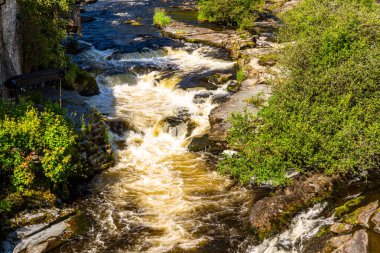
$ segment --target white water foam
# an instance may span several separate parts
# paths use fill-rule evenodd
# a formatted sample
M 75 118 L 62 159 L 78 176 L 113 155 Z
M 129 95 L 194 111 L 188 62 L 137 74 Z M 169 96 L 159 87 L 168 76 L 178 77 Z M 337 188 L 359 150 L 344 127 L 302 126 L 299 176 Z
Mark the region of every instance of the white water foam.
M 322 204 L 317 204 L 313 207 L 301 213 L 294 218 L 293 219 L 289 229 L 280 234 L 269 239 L 264 240 L 260 245 L 250 247 L 247 251 L 247 253 L 298 253 L 303 251 L 304 242 L 316 236 L 320 228 L 324 226 L 333 224 L 334 216 L 327 218 L 321 217 L 321 214 L 328 204 L 326 203 Z

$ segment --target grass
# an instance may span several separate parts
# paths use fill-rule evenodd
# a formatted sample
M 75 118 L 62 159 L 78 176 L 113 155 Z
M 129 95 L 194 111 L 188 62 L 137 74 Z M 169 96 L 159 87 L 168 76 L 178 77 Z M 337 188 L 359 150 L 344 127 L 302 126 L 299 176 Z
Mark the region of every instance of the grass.
M 153 19 L 153 24 L 160 27 L 164 27 L 169 25 L 172 21 L 172 19 L 167 15 L 165 10 L 162 8 L 157 8 L 156 7 L 155 12 Z
M 256 107 L 261 107 L 265 102 L 266 101 L 264 97 L 263 99 L 263 95 L 264 94 L 260 93 L 247 99 L 246 102 L 255 106 Z
M 239 84 L 246 80 L 248 77 L 245 71 L 241 68 L 239 68 L 237 72 L 237 80 Z

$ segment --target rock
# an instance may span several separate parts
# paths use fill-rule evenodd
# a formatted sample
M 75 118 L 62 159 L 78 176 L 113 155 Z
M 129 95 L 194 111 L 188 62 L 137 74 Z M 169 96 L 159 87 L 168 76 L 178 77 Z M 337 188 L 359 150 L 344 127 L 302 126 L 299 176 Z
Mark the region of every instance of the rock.
M 355 225 L 359 225 L 365 227 L 365 228 L 369 228 L 369 221 L 371 217 L 379 206 L 378 201 L 374 201 L 366 206 L 358 209 L 356 210 L 352 213 L 348 215 L 344 218 L 345 222 Z
M 353 228 L 353 225 L 344 223 L 335 223 L 330 227 L 330 231 L 337 234 L 342 234 L 351 232 Z
M 66 74 L 65 79 L 63 83 L 63 87 L 66 89 L 73 90 L 77 91 L 81 96 L 91 96 L 98 95 L 100 92 L 99 87 L 95 78 L 88 72 L 72 64 L 70 69 Z
M 257 84 L 255 80 L 250 79 L 243 82 L 238 92 L 233 94 L 229 97 L 228 101 L 213 109 L 210 114 L 209 119 L 211 127 L 209 132 L 209 136 L 210 140 L 220 142 L 226 142 L 227 130 L 231 127 L 231 123 L 228 120 L 232 113 L 241 113 L 245 111 L 252 113 L 257 113 L 259 109 L 248 103 L 246 100 L 258 94 L 264 93 L 265 97 L 269 97 L 270 91 L 271 93 L 269 86 L 262 84 Z
M 11 252 L 15 253 L 22 252 L 33 252 L 38 253 L 47 252 L 59 246 L 66 240 L 74 236 L 74 232 L 72 231 L 70 222 L 75 218 L 76 211 L 72 209 L 63 209 L 61 210 L 54 209 L 40 210 L 35 214 L 29 215 L 30 217 L 25 217 L 28 215 L 24 215 L 25 220 L 30 218 L 40 216 L 37 214 L 45 214 L 42 216 L 56 215 L 47 222 L 46 220 L 42 223 L 26 225 L 7 235 L 6 241 L 2 242 L 2 246 L 5 252 Z
M 217 85 L 221 85 L 226 83 L 233 78 L 233 74 L 229 73 L 216 73 L 208 78 L 208 81 Z
M 290 186 L 276 191 L 273 196 L 264 198 L 256 202 L 253 206 L 250 217 L 250 223 L 253 229 L 257 231 L 260 238 L 263 239 L 274 232 L 278 232 L 282 228 L 289 222 L 289 219 L 301 209 L 310 206 L 316 202 L 328 198 L 331 194 L 333 190 L 333 180 L 332 178 L 322 174 L 315 174 L 305 178 L 299 178 Z
M 136 20 L 127 20 L 123 22 L 125 23 L 124 24 L 135 26 L 141 26 L 143 25 L 140 21 Z
M 220 143 L 213 141 L 210 140 L 207 134 L 202 136 L 196 137 L 194 137 L 188 147 L 189 150 L 193 152 L 204 152 L 219 153 L 226 149 L 227 148 L 225 144 L 226 143 Z
M 344 223 L 336 223 L 332 225 L 331 224 L 330 231 L 336 234 L 343 234 L 351 232 L 353 228 L 353 225 Z
M 216 31 L 209 28 L 202 27 L 198 27 L 193 25 L 181 22 L 176 21 L 172 21 L 170 25 L 162 28 L 162 34 L 178 39 L 182 39 L 189 42 L 202 43 L 208 45 L 214 46 L 227 49 L 234 58 L 238 58 L 239 54 L 239 50 L 255 47 L 253 36 L 249 35 L 243 36 L 234 30 L 230 30 Z
M 352 234 L 347 234 L 349 235 L 343 235 L 331 238 L 325 244 L 321 252 L 322 253 L 329 253 L 339 248 L 340 247 L 352 238 Z
M 219 104 L 227 102 L 229 98 L 232 95 L 229 93 L 226 93 L 222 94 L 216 94 L 211 97 L 211 103 L 214 104 Z
M 89 44 L 81 42 L 76 39 L 68 39 L 64 44 L 65 49 L 66 53 L 74 55 L 88 50 L 92 48 L 91 47 Z
M 332 252 L 333 253 L 367 253 L 368 251 L 368 236 L 367 232 L 363 229 L 354 233 L 353 237 L 337 249 Z
M 191 73 L 183 77 L 181 81 L 179 82 L 178 86 L 184 89 L 195 88 L 201 87 L 206 89 L 209 90 L 216 90 L 220 85 L 225 83 L 218 83 L 215 77 L 214 78 L 215 75 L 219 76 L 224 76 L 224 78 L 229 77 L 233 74 L 229 73 L 233 71 L 232 66 L 228 69 L 220 69 L 208 71 L 203 71 L 199 73 Z M 223 79 L 223 77 L 220 77 L 220 79 Z
M 134 126 L 128 121 L 124 119 L 120 119 L 116 118 L 118 119 L 108 119 L 107 122 L 108 126 L 109 126 L 111 131 L 119 135 L 119 136 L 123 136 L 126 132 L 131 130 L 135 132 L 139 132 L 139 131 L 136 126 Z
M 375 212 L 375 213 L 372 219 L 371 220 L 374 225 L 374 228 L 373 229 L 375 232 L 380 234 L 380 209 L 377 209 Z
M 81 16 L 81 23 L 87 23 L 92 22 L 96 19 L 94 17 L 88 16 Z
M 209 92 L 205 91 L 207 92 L 202 92 L 194 95 L 193 102 L 197 104 L 201 104 L 206 102 L 208 98 L 209 99 L 211 95 L 212 97 L 212 92 Z

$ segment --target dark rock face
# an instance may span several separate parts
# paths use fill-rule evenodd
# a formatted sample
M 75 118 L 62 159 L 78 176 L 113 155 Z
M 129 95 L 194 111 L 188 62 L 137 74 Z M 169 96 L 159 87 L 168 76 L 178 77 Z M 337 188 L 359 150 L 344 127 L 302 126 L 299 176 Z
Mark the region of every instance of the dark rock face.
M 193 138 L 190 144 L 189 145 L 188 149 L 193 152 L 202 152 L 219 153 L 226 149 L 227 149 L 225 143 L 220 143 L 210 140 L 208 135 L 207 134 L 202 136 Z
M 305 178 L 301 178 L 296 181 L 290 186 L 283 189 L 280 189 L 275 192 L 272 197 L 267 197 L 255 203 L 252 209 L 250 219 L 251 226 L 257 231 L 260 238 L 262 239 L 274 232 L 278 232 L 288 221 L 288 219 L 301 209 L 309 206 L 330 196 L 333 190 L 333 179 L 322 174 L 315 174 Z
M 21 47 L 20 43 L 19 34 L 17 30 L 17 17 L 19 8 L 16 0 L 8 0 L 1 6 L 0 13 L 0 98 L 5 80 L 12 76 L 21 74 L 22 71 L 21 66 Z M 3 93 L 6 95 L 6 92 Z

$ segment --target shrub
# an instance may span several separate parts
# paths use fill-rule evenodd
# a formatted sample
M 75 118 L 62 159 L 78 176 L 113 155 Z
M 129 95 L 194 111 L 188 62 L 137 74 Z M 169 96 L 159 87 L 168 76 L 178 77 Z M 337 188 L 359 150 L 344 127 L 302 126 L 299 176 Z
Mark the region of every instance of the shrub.
M 198 19 L 202 21 L 206 21 L 214 22 L 226 25 L 237 26 L 242 29 L 249 28 L 254 26 L 254 22 L 256 18 L 258 13 L 262 6 L 264 1 L 260 0 L 200 0 L 198 4 L 199 6 L 199 14 Z
M 239 84 L 240 84 L 248 78 L 248 77 L 244 69 L 243 68 L 239 68 L 237 71 L 236 77 Z
M 274 184 L 286 184 L 286 171 L 293 169 L 301 172 L 310 171 L 322 171 L 329 174 L 359 173 L 363 171 L 378 168 L 380 164 L 380 25 L 376 8 L 372 1 L 346 0 L 305 0 L 295 9 L 286 13 L 284 17 L 285 26 L 281 32 L 282 41 L 295 40 L 284 51 L 279 63 L 287 68 L 287 78 L 273 87 L 273 95 L 269 101 L 269 106 L 262 109 L 257 116 L 245 113 L 232 116 L 232 126 L 228 139 L 230 146 L 239 151 L 237 155 L 227 157 L 219 166 L 222 171 L 231 174 L 245 184 L 253 178 L 258 182 L 270 181 Z
M 22 102 L 17 105 L 1 101 L 0 104 L 0 166 L 1 184 L 3 192 L 22 192 L 26 190 L 38 187 L 53 188 L 58 188 L 67 184 L 67 179 L 74 173 L 75 169 L 73 161 L 73 157 L 75 153 L 75 135 L 72 124 L 66 118 L 63 111 L 51 103 L 45 105 L 42 111 L 38 110 L 30 104 L 26 102 Z
M 153 21 L 154 25 L 162 27 L 168 26 L 171 22 L 172 21 L 170 17 L 166 14 L 166 11 L 162 8 L 156 8 L 155 11 L 154 18 L 153 16 Z

